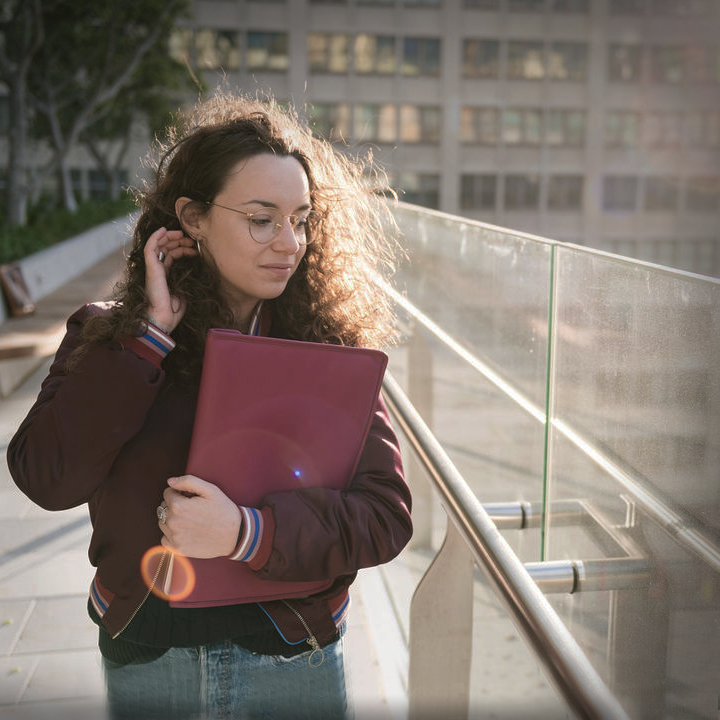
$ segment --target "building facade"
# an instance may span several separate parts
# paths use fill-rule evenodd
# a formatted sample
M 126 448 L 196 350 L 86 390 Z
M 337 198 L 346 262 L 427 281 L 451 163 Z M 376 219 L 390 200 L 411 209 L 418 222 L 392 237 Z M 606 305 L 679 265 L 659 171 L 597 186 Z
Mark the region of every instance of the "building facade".
M 193 0 L 191 12 L 172 38 L 172 52 L 208 84 L 252 92 L 270 90 L 279 101 L 292 102 L 317 131 L 353 152 L 371 148 L 403 200 L 511 228 L 708 275 L 720 276 L 720 3 L 716 0 Z M 74 178 L 83 195 L 102 193 L 103 177 L 89 169 L 92 160 L 79 153 Z M 141 136 L 127 157 L 134 162 L 145 153 L 148 137 Z M 126 168 L 132 183 L 140 164 Z
M 316 131 L 355 148 L 370 145 L 404 200 L 555 239 L 579 243 L 704 274 L 720 275 L 720 3 L 712 0 L 197 0 L 191 17 L 174 39 L 174 51 L 202 72 L 206 81 L 249 91 L 270 89 L 280 101 L 289 101 L 308 114 Z

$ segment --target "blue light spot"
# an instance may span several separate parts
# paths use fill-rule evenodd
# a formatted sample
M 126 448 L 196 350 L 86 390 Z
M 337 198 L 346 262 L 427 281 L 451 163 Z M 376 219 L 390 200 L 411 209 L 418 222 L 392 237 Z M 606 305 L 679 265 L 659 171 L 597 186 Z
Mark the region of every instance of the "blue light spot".
M 299 479 L 302 477 L 302 473 L 300 470 L 296 469 L 293 474 L 294 474 L 295 477 Z

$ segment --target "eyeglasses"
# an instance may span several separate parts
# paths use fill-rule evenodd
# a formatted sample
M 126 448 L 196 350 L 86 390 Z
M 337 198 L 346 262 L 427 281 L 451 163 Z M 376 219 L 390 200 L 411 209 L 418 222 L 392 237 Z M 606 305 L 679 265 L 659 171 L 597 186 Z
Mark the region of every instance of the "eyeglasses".
M 251 213 L 222 205 L 206 200 L 207 205 L 219 207 L 246 216 L 251 237 L 259 244 L 266 244 L 272 241 L 282 230 L 284 219 L 288 219 L 297 241 L 301 245 L 309 244 L 315 239 L 307 234 L 307 225 L 317 215 L 311 211 L 304 215 L 283 215 L 279 210 L 272 208 L 265 208 L 259 211 Z

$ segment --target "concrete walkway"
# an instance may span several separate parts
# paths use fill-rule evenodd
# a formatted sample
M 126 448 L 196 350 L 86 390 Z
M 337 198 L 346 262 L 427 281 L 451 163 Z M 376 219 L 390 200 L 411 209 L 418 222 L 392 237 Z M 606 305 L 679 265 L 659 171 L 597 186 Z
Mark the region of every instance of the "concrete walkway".
M 8 442 L 34 400 L 62 334 L 66 317 L 87 301 L 108 298 L 123 266 L 122 252 L 114 252 L 79 277 L 37 302 L 36 316 L 19 320 L 10 319 L 0 325 L 0 384 L 8 389 L 0 400 L 0 632 L 0 720 L 102 720 L 105 716 L 100 658 L 97 649 L 97 630 L 88 617 L 85 608 L 88 588 L 93 572 L 87 558 L 90 525 L 85 507 L 51 514 L 37 507 L 18 491 L 9 475 L 4 457 Z M 404 712 L 397 675 L 387 677 L 380 663 L 387 663 L 388 648 L 378 655 L 373 641 L 379 629 L 392 624 L 390 606 L 380 598 L 381 583 L 375 570 L 362 572 L 352 592 L 353 603 L 346 643 L 351 685 L 358 720 L 397 719 Z

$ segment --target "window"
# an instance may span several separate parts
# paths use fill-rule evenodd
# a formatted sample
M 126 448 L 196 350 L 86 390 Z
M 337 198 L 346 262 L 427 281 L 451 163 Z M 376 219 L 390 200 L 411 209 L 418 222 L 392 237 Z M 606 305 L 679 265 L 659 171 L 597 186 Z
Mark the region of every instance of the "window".
M 717 212 L 720 207 L 720 178 L 714 177 L 693 177 L 687 179 L 686 192 L 686 205 L 688 210 L 707 212 Z
M 697 112 L 691 112 L 684 116 L 683 131 L 685 142 L 692 147 L 701 147 L 716 148 L 720 147 L 720 113 L 713 111 L 701 111 Z
M 410 172 L 404 172 L 400 174 L 400 199 L 406 202 L 421 205 L 426 207 L 435 208 L 439 207 L 439 175 L 432 173 Z
M 563 211 L 578 210 L 582 208 L 583 192 L 583 177 L 580 175 L 555 175 L 548 178 L 548 192 L 547 205 L 549 210 Z
M 634 211 L 637 207 L 638 178 L 634 176 L 608 176 L 604 178 L 603 187 L 603 209 L 611 211 Z
M 635 82 L 640 80 L 642 68 L 642 47 L 637 45 L 611 44 L 608 49 L 608 79 L 612 82 Z
M 83 180 L 83 171 L 81 168 L 71 167 L 69 173 L 71 186 L 74 193 L 78 196 L 84 199 L 88 195 L 85 191 Z M 101 174 L 102 180 L 104 185 L 104 175 Z M 95 172 L 98 173 L 97 169 Z
M 464 7 L 468 8 L 472 8 L 494 10 L 499 9 L 500 4 L 500 0 L 464 0 Z
M 195 34 L 196 65 L 203 69 L 222 69 L 227 71 L 238 70 L 240 66 L 240 53 L 237 33 L 233 31 L 228 31 L 208 29 L 198 29 Z
M 482 40 L 468 39 L 463 42 L 463 77 L 497 78 L 499 74 L 499 42 L 494 40 Z
M 247 68 L 252 71 L 273 71 L 277 72 L 286 71 L 289 66 L 287 33 L 261 32 L 248 32 L 247 39 Z
M 9 131 L 10 122 L 9 109 L 9 98 L 6 96 L 0 96 L 0 136 L 6 136 Z
M 645 195 L 644 204 L 645 210 L 652 211 L 676 211 L 678 207 L 679 191 L 677 179 L 670 177 L 648 177 L 645 181 Z
M 685 56 L 684 48 L 680 46 L 668 45 L 670 46 L 658 46 L 651 48 L 650 57 L 651 64 L 650 67 L 652 80 L 661 83 L 670 83 L 674 84 L 679 83 L 686 79 Z
M 355 39 L 354 46 L 354 60 L 356 74 L 369 74 L 392 75 L 396 72 L 395 38 L 391 36 L 380 36 L 365 34 L 358 34 Z
M 644 14 L 646 6 L 647 0 L 609 0 L 609 10 L 610 14 L 623 15 L 639 15 Z
M 539 42 L 528 42 L 512 41 L 508 43 L 508 77 L 511 79 L 527 79 L 531 80 L 542 79 L 545 75 L 545 68 L 543 52 L 543 44 Z
M 585 142 L 585 112 L 580 110 L 554 109 L 546 112 L 544 127 L 544 140 L 547 145 L 569 147 L 582 147 Z
M 640 127 L 640 117 L 638 113 L 627 111 L 609 111 L 606 116 L 605 121 L 605 144 L 609 147 L 635 147 L 639 145 Z
M 587 46 L 582 43 L 571 43 L 552 43 L 549 50 L 547 66 L 549 77 L 556 80 L 581 81 L 586 80 L 588 59 L 587 54 Z
M 540 183 L 539 176 L 535 175 L 507 175 L 505 179 L 505 208 L 509 210 L 537 210 L 539 205 L 539 189 Z
M 441 115 L 439 107 L 431 106 L 402 105 L 400 111 L 400 125 L 401 141 L 407 143 L 438 143 L 440 139 L 440 131 Z
M 688 81 L 694 83 L 707 83 L 716 82 L 719 76 L 718 71 L 718 61 L 720 58 L 717 48 L 705 45 L 690 45 L 685 48 L 685 68 Z
M 346 74 L 348 70 L 348 36 L 344 34 L 322 33 L 310 33 L 307 37 L 307 45 L 309 68 L 310 72 L 319 73 Z
M 392 143 L 397 141 L 397 108 L 392 104 L 361 104 L 354 107 L 354 138 L 359 141 Z
M 515 11 L 520 12 L 524 11 L 533 12 L 542 12 L 544 9 L 545 0 L 507 0 L 508 4 L 508 10 L 512 12 Z
M 403 57 L 402 74 L 406 76 L 438 76 L 440 67 L 440 40 L 435 38 L 405 38 L 403 45 Z
M 101 199 L 109 197 L 110 193 L 110 188 L 107 176 L 102 172 L 95 169 L 91 169 L 88 174 L 89 196 L 93 199 Z
M 709 17 L 711 14 L 713 0 L 653 0 L 652 9 L 654 13 L 668 15 L 704 17 Z
M 308 106 L 308 110 L 310 127 L 318 135 L 330 140 L 347 139 L 350 135 L 350 107 L 346 104 L 324 104 L 319 103 Z
M 499 140 L 499 114 L 496 108 L 476 108 L 464 107 L 461 111 L 461 117 L 460 138 L 462 143 L 473 143 L 487 145 L 497 145 Z
M 682 116 L 678 113 L 647 113 L 643 120 L 643 143 L 649 146 L 664 147 L 674 147 L 680 145 L 682 137 Z
M 590 4 L 590 0 L 550 0 L 550 7 L 551 11 L 561 13 L 581 13 L 585 14 L 589 12 Z
M 501 132 L 504 145 L 539 145 L 541 140 L 541 111 L 537 109 L 514 109 L 501 111 Z
M 497 197 L 497 176 L 493 174 L 465 174 L 461 176 L 461 190 L 460 207 L 464 210 L 482 209 L 483 210 L 495 210 Z

